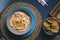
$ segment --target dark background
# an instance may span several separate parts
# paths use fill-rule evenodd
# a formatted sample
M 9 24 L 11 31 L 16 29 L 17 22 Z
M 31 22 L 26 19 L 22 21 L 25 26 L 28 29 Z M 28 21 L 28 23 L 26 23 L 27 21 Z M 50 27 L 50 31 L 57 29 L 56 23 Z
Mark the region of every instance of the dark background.
M 0 0 L 0 18 L 1 16 L 1 15 L 5 8 L 11 4 L 15 2 L 25 2 L 30 4 L 37 8 L 40 13 L 42 17 L 42 19 L 43 23 L 45 19 L 49 17 L 49 14 L 56 5 L 60 0 L 48 0 L 47 4 L 48 2 L 48 6 L 43 6 L 39 3 L 38 2 L 37 0 Z M 38 37 L 37 36 L 36 40 L 53 40 L 54 38 L 55 37 L 60 34 L 60 33 L 58 33 L 55 35 L 50 36 L 44 33 L 42 29 L 40 30 L 42 30 Z M 3 40 L 4 40 L 2 33 L 0 31 L 0 39 Z M 42 25 L 42 27 L 43 27 L 43 26 Z

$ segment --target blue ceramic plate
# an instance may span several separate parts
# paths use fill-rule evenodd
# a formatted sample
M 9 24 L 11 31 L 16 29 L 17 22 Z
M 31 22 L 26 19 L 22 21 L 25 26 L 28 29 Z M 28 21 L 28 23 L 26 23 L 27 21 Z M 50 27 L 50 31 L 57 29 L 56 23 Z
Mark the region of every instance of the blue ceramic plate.
M 25 7 L 21 6 L 16 6 L 18 7 L 15 7 L 8 11 L 7 15 L 6 16 L 6 20 L 5 20 L 7 27 L 11 33 L 15 34 L 16 35 L 20 35 L 20 38 L 26 37 L 30 35 L 34 30 L 36 26 L 36 18 L 33 12 L 29 9 Z M 12 12 L 18 11 L 22 11 L 22 10 L 27 12 L 31 17 L 29 17 L 33 20 L 31 20 L 31 24 L 27 31 L 23 32 L 18 32 L 15 30 L 11 28 L 13 27 L 10 27 L 9 22 L 8 22 L 10 18 L 10 16 L 14 13 Z

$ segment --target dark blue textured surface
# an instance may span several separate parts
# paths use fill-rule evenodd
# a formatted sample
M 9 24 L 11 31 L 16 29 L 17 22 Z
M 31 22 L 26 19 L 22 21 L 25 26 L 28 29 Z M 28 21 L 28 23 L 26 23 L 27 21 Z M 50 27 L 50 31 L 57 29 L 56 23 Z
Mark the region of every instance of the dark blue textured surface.
M 36 7 L 40 13 L 42 17 L 43 22 L 46 18 L 47 18 L 49 14 L 56 5 L 60 0 L 48 0 L 48 6 L 44 6 L 44 8 L 39 2 L 38 4 L 37 0 L 9 0 L 11 1 L 7 0 L 7 2 L 5 2 L 5 0 L 3 0 L 5 3 L 7 5 L 2 5 L 1 1 L 0 4 L 1 5 L 3 6 L 0 8 L 1 13 L 0 11 L 1 14 L 5 8 L 9 5 L 15 2 L 25 2 L 30 4 Z M 51 40 L 55 37 L 54 36 L 50 36 L 45 34 L 43 31 L 44 30 L 42 30 L 38 37 L 37 36 L 36 40 Z

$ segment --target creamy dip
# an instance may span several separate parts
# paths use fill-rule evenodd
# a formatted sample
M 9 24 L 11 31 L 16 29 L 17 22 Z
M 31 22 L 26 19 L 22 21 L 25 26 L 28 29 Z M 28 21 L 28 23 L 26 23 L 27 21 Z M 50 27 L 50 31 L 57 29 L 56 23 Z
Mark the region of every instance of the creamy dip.
M 25 12 L 21 11 L 17 11 L 13 13 L 10 18 L 9 23 L 12 28 L 20 32 L 23 31 L 27 30 L 29 26 L 30 22 L 30 17 L 28 15 L 27 16 Z

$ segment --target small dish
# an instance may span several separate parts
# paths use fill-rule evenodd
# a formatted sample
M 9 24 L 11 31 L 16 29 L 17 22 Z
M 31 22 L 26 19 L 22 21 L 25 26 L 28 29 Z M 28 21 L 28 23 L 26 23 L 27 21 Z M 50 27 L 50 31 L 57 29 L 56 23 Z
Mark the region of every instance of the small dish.
M 52 35 L 58 33 L 59 29 L 59 25 L 55 18 L 50 17 L 48 18 L 44 21 L 43 28 L 44 32 L 49 35 Z

